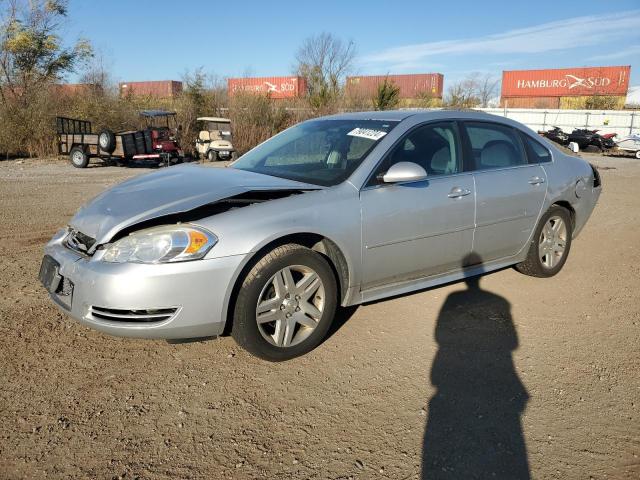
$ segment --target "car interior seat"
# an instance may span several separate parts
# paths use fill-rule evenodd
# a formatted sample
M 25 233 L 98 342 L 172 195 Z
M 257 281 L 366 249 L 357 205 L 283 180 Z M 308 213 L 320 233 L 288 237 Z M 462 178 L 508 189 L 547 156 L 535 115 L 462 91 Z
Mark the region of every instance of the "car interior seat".
M 491 168 L 497 168 L 506 167 L 519 164 L 517 152 L 510 142 L 503 140 L 493 140 L 486 143 L 481 150 L 479 160 L 480 165 L 479 166 L 480 169 Z

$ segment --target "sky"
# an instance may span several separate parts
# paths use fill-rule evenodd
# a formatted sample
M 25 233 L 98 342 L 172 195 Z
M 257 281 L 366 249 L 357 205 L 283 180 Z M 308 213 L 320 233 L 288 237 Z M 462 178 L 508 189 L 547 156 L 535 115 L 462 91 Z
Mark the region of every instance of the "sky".
M 62 35 L 69 44 L 79 37 L 89 38 L 116 81 L 181 79 L 185 73 L 200 68 L 206 73 L 219 77 L 288 75 L 292 73 L 296 51 L 305 38 L 321 32 L 327 32 L 355 43 L 358 52 L 353 74 L 444 73 L 445 84 L 459 80 L 471 72 L 490 73 L 499 77 L 504 70 L 620 65 L 632 65 L 631 85 L 640 85 L 640 4 L 638 0 L 609 2 L 584 0 L 580 2 L 514 1 L 506 2 L 458 0 L 454 2 L 403 1 L 303 0 L 223 1 L 111 0 L 107 2 L 71 0 L 68 19 Z

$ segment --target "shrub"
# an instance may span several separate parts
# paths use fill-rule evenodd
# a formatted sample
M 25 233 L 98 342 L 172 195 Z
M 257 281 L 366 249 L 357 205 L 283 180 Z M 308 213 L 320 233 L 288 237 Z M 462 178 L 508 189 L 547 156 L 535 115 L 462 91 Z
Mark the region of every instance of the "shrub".
M 386 78 L 385 78 L 384 82 L 378 85 L 375 98 L 373 100 L 375 110 L 385 110 L 392 109 L 398 106 L 399 102 L 400 88 Z

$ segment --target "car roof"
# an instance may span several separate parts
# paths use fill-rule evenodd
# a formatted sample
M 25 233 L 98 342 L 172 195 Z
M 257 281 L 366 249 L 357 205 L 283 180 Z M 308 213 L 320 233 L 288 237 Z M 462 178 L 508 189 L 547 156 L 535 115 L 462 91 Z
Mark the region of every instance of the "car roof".
M 230 119 L 226 118 L 218 117 L 199 117 L 195 120 L 202 121 L 206 121 L 219 122 L 230 123 Z
M 323 118 L 329 119 L 352 120 L 366 120 L 401 121 L 411 117 L 421 117 L 418 119 L 427 121 L 433 119 L 457 118 L 496 119 L 503 118 L 480 111 L 474 110 L 431 109 L 406 109 L 404 110 L 370 111 L 356 112 L 347 112 L 328 116 Z
M 319 119 L 338 120 L 370 120 L 393 121 L 401 122 L 409 118 L 416 123 L 432 121 L 433 120 L 451 120 L 455 119 L 464 120 L 490 121 L 496 123 L 500 123 L 514 127 L 535 134 L 533 130 L 525 125 L 509 118 L 472 109 L 452 109 L 442 108 L 440 109 L 414 109 L 364 112 L 348 112 L 322 117 Z

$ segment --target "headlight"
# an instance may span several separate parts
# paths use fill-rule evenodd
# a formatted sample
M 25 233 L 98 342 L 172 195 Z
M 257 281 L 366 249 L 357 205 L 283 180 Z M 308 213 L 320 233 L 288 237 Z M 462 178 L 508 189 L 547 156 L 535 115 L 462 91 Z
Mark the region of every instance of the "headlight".
M 134 233 L 117 241 L 109 246 L 101 259 L 106 262 L 117 263 L 129 262 L 136 263 L 166 263 L 193 260 L 202 258 L 217 242 L 217 237 L 204 229 L 185 225 L 169 225 L 142 230 Z

